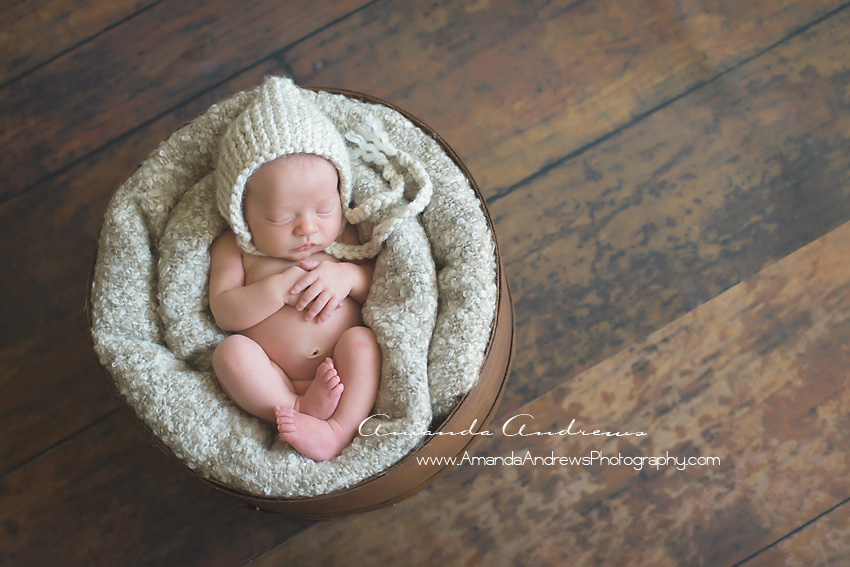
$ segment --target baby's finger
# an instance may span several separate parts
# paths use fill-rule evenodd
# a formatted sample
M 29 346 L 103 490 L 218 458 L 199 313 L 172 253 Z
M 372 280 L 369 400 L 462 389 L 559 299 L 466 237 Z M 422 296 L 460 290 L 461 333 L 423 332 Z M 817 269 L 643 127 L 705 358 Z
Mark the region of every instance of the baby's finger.
M 318 321 L 321 322 L 328 320 L 334 312 L 342 306 L 343 301 L 342 299 L 332 298 L 327 304 L 320 314 L 319 313 Z
M 302 293 L 295 306 L 298 311 L 302 311 L 322 293 L 322 286 L 318 285 L 311 285 Z
M 333 297 L 329 291 L 326 290 L 319 294 L 310 306 L 305 317 L 307 321 L 314 319 L 318 315 L 325 310 L 328 303 Z
M 319 265 L 320 261 L 310 260 L 303 260 L 299 262 L 299 267 L 305 270 L 310 271 L 314 269 Z
M 296 295 L 316 282 L 319 276 L 311 271 L 300 278 L 293 286 L 290 291 L 291 295 Z

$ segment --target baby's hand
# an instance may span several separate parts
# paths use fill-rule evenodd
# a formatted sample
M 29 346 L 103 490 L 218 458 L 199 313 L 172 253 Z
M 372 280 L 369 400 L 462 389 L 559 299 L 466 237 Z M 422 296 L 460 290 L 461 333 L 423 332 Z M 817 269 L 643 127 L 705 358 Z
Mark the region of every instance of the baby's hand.
M 302 294 L 294 307 L 301 312 L 309 306 L 304 318 L 308 321 L 318 317 L 318 323 L 328 319 L 341 304 L 351 291 L 351 280 L 346 272 L 348 268 L 347 264 L 327 261 L 302 261 L 298 265 L 308 273 L 297 281 L 290 291 L 294 295 Z
M 288 305 L 295 306 L 299 299 L 298 295 L 292 293 L 293 286 L 309 272 L 297 265 L 293 265 L 280 273 L 268 277 L 277 277 L 278 279 L 283 298 L 283 304 Z

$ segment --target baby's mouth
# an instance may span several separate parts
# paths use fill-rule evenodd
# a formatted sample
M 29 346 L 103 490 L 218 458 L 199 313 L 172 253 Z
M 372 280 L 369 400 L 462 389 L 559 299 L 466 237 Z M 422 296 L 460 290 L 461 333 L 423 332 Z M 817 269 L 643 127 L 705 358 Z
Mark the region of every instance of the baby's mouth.
M 305 252 L 311 250 L 314 246 L 315 248 L 315 244 L 311 242 L 308 242 L 300 246 L 295 249 L 296 252 Z

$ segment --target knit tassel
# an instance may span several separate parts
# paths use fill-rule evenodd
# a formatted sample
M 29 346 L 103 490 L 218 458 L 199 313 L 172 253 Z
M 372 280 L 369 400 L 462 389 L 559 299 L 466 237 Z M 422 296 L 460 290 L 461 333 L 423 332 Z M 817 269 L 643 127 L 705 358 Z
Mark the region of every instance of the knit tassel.
M 372 196 L 353 209 L 349 209 L 346 204 L 345 216 L 348 221 L 355 224 L 374 217 L 378 212 L 393 205 L 402 203 L 405 185 L 403 177 L 388 158 L 394 158 L 399 165 L 407 170 L 419 187 L 416 197 L 401 209 L 400 213 L 379 223 L 374 227 L 370 241 L 360 245 L 350 245 L 335 243 L 328 247 L 327 251 L 336 257 L 342 259 L 360 259 L 371 258 L 377 255 L 383 244 L 397 226 L 407 219 L 421 213 L 430 202 L 433 192 L 430 176 L 419 161 L 392 144 L 382 122 L 374 116 L 368 116 L 359 132 L 348 132 L 345 137 L 356 146 L 352 151 L 352 156 L 380 167 L 382 177 L 390 184 L 390 189 Z

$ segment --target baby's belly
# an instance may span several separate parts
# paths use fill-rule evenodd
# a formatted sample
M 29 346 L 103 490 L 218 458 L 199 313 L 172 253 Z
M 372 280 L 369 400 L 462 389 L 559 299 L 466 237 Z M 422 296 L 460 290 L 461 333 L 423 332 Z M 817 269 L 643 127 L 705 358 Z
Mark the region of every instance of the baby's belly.
M 296 381 L 309 380 L 314 378 L 316 370 L 323 360 L 332 356 L 334 347 L 345 330 L 362 324 L 359 304 L 348 297 L 327 321 L 320 323 L 304 320 L 305 312 L 300 312 L 291 306 L 285 306 L 276 313 L 243 333 L 261 346 L 272 361 L 279 365 L 291 380 Z

